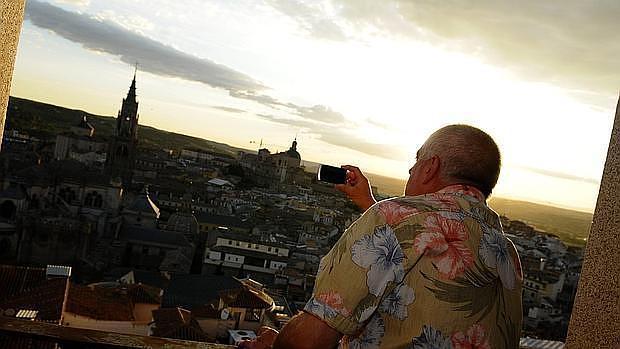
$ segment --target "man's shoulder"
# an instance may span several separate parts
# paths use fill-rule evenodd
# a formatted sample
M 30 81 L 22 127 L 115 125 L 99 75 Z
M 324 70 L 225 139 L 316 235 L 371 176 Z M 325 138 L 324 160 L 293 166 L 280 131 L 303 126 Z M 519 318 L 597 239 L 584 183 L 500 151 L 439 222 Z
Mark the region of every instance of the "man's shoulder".
M 383 218 L 387 224 L 393 225 L 397 225 L 407 221 L 422 219 L 425 215 L 441 211 L 443 207 L 430 195 L 421 195 L 417 196 L 403 196 L 391 198 L 380 201 L 371 207 L 368 213 L 372 215 L 378 216 Z M 458 209 L 457 205 L 454 206 Z

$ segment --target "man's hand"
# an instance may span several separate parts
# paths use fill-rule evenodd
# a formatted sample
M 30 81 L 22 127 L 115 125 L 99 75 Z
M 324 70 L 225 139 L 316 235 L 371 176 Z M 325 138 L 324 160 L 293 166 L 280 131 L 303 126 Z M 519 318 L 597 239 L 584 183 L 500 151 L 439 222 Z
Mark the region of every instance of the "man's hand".
M 368 179 L 364 176 L 359 168 L 351 165 L 343 165 L 342 168 L 347 170 L 347 178 L 345 184 L 339 184 L 335 185 L 336 189 L 346 194 L 352 202 L 358 206 L 362 211 L 366 210 L 376 202 L 373 196 Z
M 279 332 L 270 327 L 261 327 L 258 331 L 257 338 L 252 340 L 248 340 L 240 342 L 237 348 L 242 349 L 268 349 L 272 348 L 274 342 Z

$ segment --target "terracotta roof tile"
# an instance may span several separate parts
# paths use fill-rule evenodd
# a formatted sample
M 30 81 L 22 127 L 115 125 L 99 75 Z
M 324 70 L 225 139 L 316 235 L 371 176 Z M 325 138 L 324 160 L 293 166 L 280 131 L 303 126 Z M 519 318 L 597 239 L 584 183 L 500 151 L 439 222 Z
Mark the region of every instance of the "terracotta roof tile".
M 62 310 L 66 288 L 67 279 L 57 278 L 44 281 L 40 286 L 33 287 L 0 303 L 0 308 L 5 310 L 12 309 L 16 312 L 23 309 L 35 310 L 38 311 L 36 319 L 40 321 L 58 322 L 61 318 Z
M 179 307 L 174 308 L 166 308 L 154 310 L 153 315 L 155 325 L 153 329 L 153 336 L 198 341 L 207 341 L 207 336 L 202 330 L 190 311 Z
M 224 290 L 219 293 L 223 301 L 227 306 L 243 308 L 261 309 L 270 308 L 274 302 L 267 295 L 262 292 L 245 287 L 240 287 L 242 288 L 230 290 Z
M 74 314 L 99 320 L 120 321 L 134 321 L 133 310 L 133 304 L 128 294 L 126 289 L 121 289 L 105 287 L 93 287 L 74 284 L 72 283 L 69 290 L 66 311 Z
M 0 265 L 0 309 L 16 314 L 19 310 L 24 309 L 34 310 L 38 311 L 36 320 L 44 321 L 57 322 L 60 320 L 68 279 L 63 277 L 47 279 L 44 268 L 38 268 L 4 265 Z

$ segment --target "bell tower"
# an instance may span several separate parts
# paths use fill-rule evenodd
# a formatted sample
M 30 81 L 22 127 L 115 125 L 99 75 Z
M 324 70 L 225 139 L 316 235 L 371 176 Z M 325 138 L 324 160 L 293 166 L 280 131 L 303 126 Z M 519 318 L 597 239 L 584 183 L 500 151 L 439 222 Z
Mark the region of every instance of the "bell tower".
M 113 136 L 110 141 L 108 148 L 106 163 L 106 169 L 111 176 L 121 177 L 125 185 L 130 182 L 135 162 L 138 140 L 138 103 L 136 99 L 136 83 L 137 63 L 134 75 L 127 96 L 123 99 L 121 108 L 117 116 L 116 125 Z

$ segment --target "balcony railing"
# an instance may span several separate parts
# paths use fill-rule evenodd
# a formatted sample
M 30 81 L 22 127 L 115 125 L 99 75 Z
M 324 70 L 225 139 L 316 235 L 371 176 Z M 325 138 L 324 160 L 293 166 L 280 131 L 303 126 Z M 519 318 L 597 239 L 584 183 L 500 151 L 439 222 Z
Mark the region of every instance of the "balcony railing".
M 150 348 L 155 349 L 159 348 L 172 349 L 231 349 L 235 346 L 219 344 L 172 339 L 156 337 L 122 334 L 75 328 L 40 322 L 21 320 L 0 316 L 0 349 L 21 347 L 36 348 L 54 348 L 56 344 L 62 349 L 71 348 L 91 348 L 95 349 L 122 348 Z

